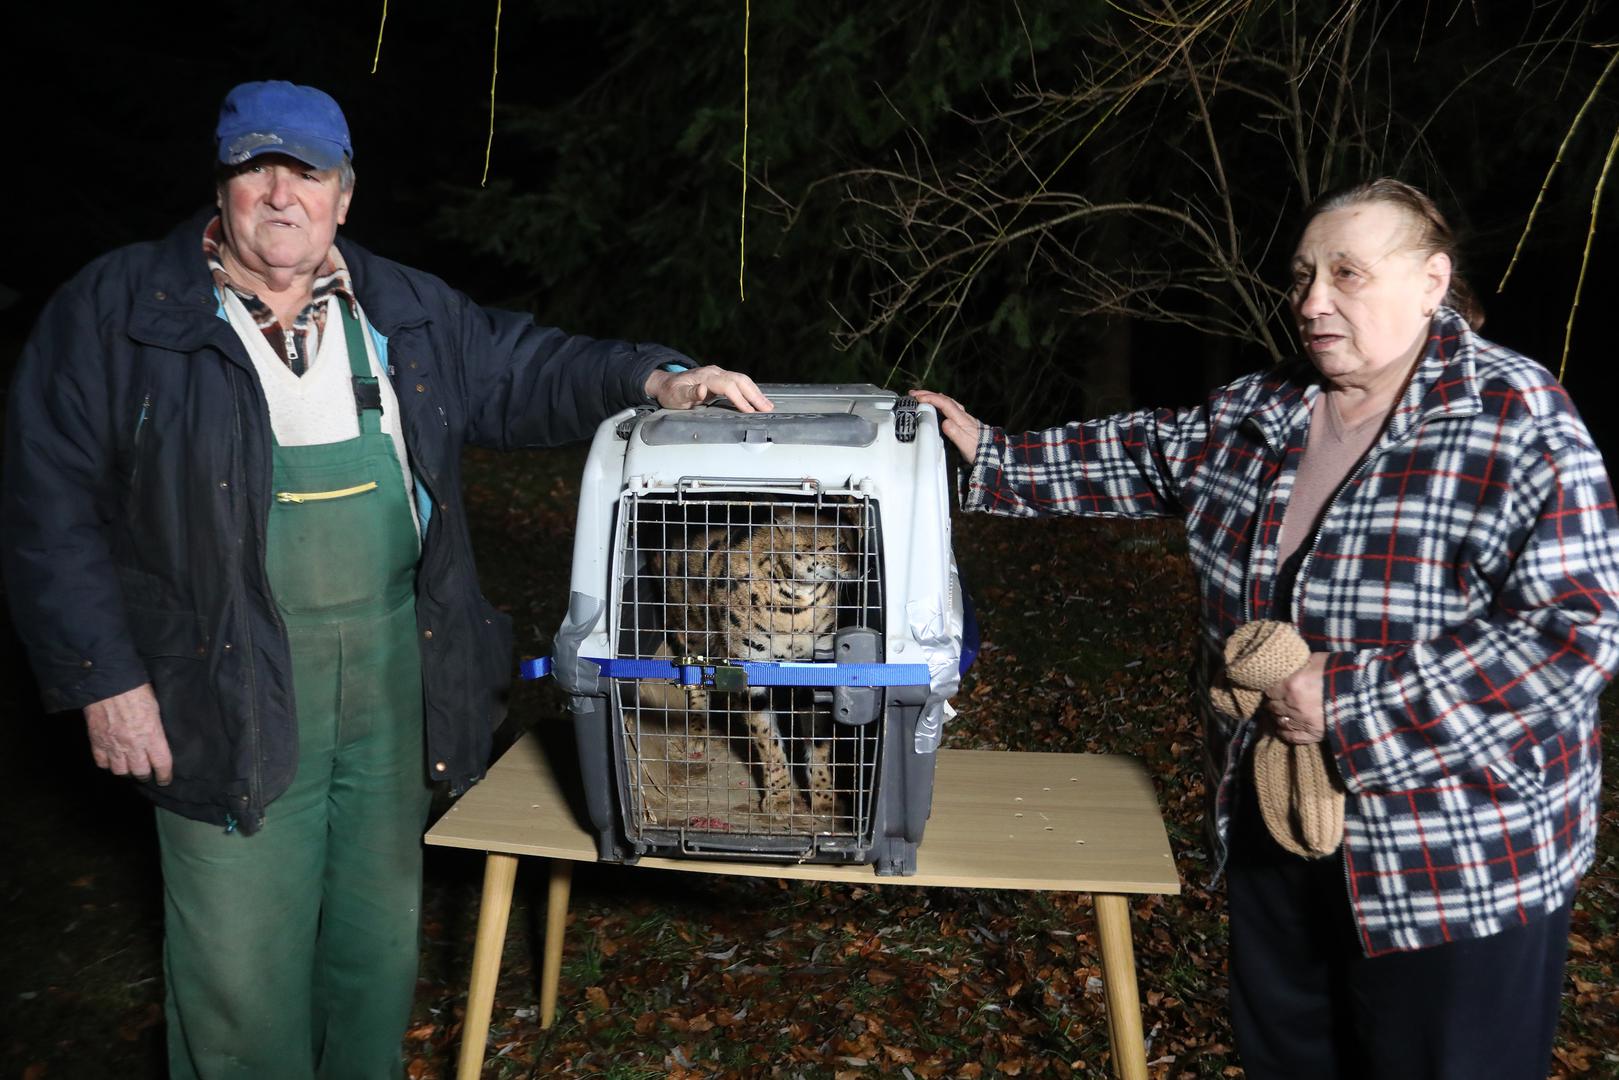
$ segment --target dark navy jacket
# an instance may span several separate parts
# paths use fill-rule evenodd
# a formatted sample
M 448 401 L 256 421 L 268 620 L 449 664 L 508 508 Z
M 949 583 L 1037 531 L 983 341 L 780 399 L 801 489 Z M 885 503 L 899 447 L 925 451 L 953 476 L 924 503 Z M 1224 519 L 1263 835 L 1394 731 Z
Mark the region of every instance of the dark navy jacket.
M 253 829 L 293 777 L 297 745 L 290 652 L 264 568 L 273 439 L 266 403 L 244 345 L 224 319 L 200 245 L 210 209 L 159 242 L 126 247 L 92 262 L 50 300 L 24 350 L 8 405 L 3 498 L 0 503 L 5 575 L 14 619 L 50 710 L 76 709 L 151 681 L 175 760 L 172 785 L 141 785 L 154 802 L 192 818 Z M 416 482 L 433 504 L 424 532 L 417 591 L 427 734 L 427 775 L 459 790 L 482 778 L 512 665 L 510 622 L 480 595 L 460 487 L 460 455 L 464 444 L 503 448 L 553 445 L 587 437 L 607 415 L 644 400 L 644 381 L 663 362 L 691 363 L 673 350 L 566 335 L 517 314 L 481 308 L 441 281 L 338 240 L 363 310 L 382 336 Z

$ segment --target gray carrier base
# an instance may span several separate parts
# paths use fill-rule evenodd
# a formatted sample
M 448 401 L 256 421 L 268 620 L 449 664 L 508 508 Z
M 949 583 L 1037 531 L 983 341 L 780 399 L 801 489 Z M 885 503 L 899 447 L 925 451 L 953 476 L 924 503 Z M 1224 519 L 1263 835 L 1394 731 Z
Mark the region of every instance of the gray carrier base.
M 855 839 L 797 835 L 729 835 L 687 830 L 645 830 L 632 842 L 624 825 L 628 811 L 627 800 L 614 794 L 630 792 L 629 759 L 614 750 L 621 740 L 607 698 L 576 699 L 573 722 L 589 818 L 596 835 L 599 856 L 603 861 L 634 863 L 644 855 L 834 863 L 871 863 L 879 876 L 915 874 L 919 848 L 931 806 L 936 755 L 904 751 L 885 755 L 876 782 L 877 793 L 869 837 Z M 919 704 L 889 706 L 884 740 L 890 745 L 904 746 L 921 708 Z M 926 689 L 899 688 L 920 699 Z
M 644 855 L 794 862 L 869 863 L 882 875 L 914 874 L 930 808 L 937 747 L 960 652 L 961 605 L 950 548 L 943 451 L 933 411 L 871 386 L 770 385 L 774 414 L 742 414 L 721 403 L 685 412 L 629 411 L 603 424 L 593 444 L 581 490 L 570 612 L 555 641 L 554 673 L 569 697 L 588 814 L 603 861 L 634 862 Z M 715 536 L 735 545 L 765 534 L 784 515 L 838 541 L 840 579 L 834 591 L 823 590 L 832 645 L 805 659 L 929 666 L 930 685 L 710 692 L 705 703 L 668 680 L 608 680 L 587 657 L 670 659 L 686 636 L 675 631 L 700 606 L 670 578 Z M 765 714 L 794 775 L 794 798 L 786 808 L 765 798 L 759 745 L 743 729 Z

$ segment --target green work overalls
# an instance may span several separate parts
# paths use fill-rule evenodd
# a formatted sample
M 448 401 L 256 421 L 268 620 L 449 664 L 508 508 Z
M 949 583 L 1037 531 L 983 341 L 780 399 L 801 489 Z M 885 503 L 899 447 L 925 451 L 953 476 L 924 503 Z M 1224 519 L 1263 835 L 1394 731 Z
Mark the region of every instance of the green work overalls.
M 269 579 L 290 639 L 299 745 L 296 775 L 290 788 L 268 807 L 262 828 L 250 837 L 158 810 L 165 897 L 167 1010 L 170 1063 L 174 1080 L 225 1078 L 366 1080 L 402 1076 L 401 1043 L 410 1013 L 417 967 L 423 829 L 430 797 L 424 770 L 422 690 L 414 606 L 418 537 L 394 444 L 384 431 L 360 322 L 338 298 L 361 424 L 358 437 L 329 444 L 276 447 L 266 550 Z

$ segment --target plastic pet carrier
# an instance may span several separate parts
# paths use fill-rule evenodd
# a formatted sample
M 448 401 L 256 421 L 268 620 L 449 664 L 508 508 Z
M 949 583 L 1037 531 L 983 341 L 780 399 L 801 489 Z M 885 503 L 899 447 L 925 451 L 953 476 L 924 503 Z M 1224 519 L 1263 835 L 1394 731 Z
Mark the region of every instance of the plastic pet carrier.
M 912 873 L 931 804 L 935 754 L 960 672 L 963 602 L 952 557 L 943 448 L 933 410 L 870 385 L 769 385 L 773 413 L 741 413 L 722 401 L 688 411 L 630 410 L 603 423 L 590 450 L 580 494 L 569 612 L 555 642 L 554 673 L 570 697 L 588 811 L 603 859 L 632 862 L 644 854 L 874 864 L 879 874 Z

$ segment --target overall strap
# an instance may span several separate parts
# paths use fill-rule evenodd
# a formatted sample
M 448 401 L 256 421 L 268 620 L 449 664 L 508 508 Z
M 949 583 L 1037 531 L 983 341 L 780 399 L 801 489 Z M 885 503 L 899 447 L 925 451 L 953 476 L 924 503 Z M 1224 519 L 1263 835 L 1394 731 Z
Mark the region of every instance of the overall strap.
M 382 402 L 377 379 L 373 376 L 365 343 L 363 328 L 360 321 L 354 314 L 350 302 L 340 295 L 337 299 L 342 318 L 352 378 L 353 391 L 361 433 L 381 433 Z

